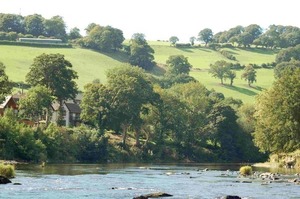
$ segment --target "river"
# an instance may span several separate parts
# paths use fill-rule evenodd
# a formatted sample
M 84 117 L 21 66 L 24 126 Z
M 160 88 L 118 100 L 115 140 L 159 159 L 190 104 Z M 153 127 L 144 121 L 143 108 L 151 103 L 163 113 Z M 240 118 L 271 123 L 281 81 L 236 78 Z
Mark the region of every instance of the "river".
M 237 195 L 243 198 L 254 199 L 293 199 L 300 198 L 300 184 L 286 182 L 287 180 L 296 178 L 295 173 L 300 172 L 292 169 L 272 170 L 271 172 L 281 172 L 280 180 L 271 182 L 259 179 L 238 178 L 237 171 L 241 165 L 223 164 L 192 164 L 188 165 L 162 164 L 144 164 L 146 165 L 126 164 L 48 164 L 44 167 L 29 164 L 27 165 L 18 165 L 16 171 L 16 178 L 12 179 L 12 183 L 19 183 L 22 185 L 17 185 L 9 184 L 0 186 L 0 198 L 17 198 L 28 199 L 34 198 L 53 199 L 57 198 L 62 199 L 74 199 L 78 198 L 93 199 L 131 199 L 137 196 L 157 192 L 164 192 L 173 195 L 172 199 L 210 199 L 219 198 L 226 195 Z M 254 168 L 259 172 L 271 171 L 265 168 Z

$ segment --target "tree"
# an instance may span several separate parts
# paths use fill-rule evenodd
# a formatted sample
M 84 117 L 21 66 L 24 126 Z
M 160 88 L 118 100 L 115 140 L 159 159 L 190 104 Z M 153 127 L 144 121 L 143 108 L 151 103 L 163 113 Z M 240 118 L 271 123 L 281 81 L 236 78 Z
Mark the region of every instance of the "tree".
M 10 93 L 12 89 L 12 85 L 11 82 L 10 82 L 8 77 L 5 72 L 5 66 L 1 61 L 0 63 L 0 102 L 2 102 L 5 98 L 6 95 Z
M 276 56 L 276 63 L 278 64 L 282 62 L 288 62 L 292 60 L 300 60 L 300 45 L 298 45 L 294 47 L 290 47 L 285 49 L 280 50 Z
M 236 77 L 236 72 L 231 70 L 227 70 L 225 73 L 224 79 L 225 77 L 225 79 L 228 78 L 230 79 L 230 86 L 234 85 L 233 84 L 233 81 Z
M 72 68 L 72 64 L 67 60 L 65 60 L 64 55 L 58 54 L 43 54 L 34 58 L 34 62 L 30 68 L 30 70 L 26 76 L 26 81 L 33 86 L 43 85 L 50 90 L 52 95 L 54 96 L 61 102 L 68 99 L 74 99 L 77 93 L 77 83 L 73 80 L 78 78 L 77 74 Z
M 207 46 L 207 45 L 211 40 L 212 42 L 213 37 L 213 33 L 211 29 L 207 28 L 202 30 L 201 30 L 198 35 L 198 39 L 199 41 L 203 41 L 205 42 L 205 46 Z
M 209 139 L 209 143 L 210 143 L 221 159 L 229 161 L 235 161 L 241 157 L 238 143 L 240 139 L 238 139 L 240 131 L 239 127 L 237 123 L 237 118 L 236 113 L 233 108 L 229 105 L 220 102 L 213 105 L 211 110 L 208 116 L 208 123 L 206 131 L 207 131 Z
M 189 40 L 192 46 L 195 44 L 196 38 L 197 37 L 192 36 L 192 38 L 191 36 Z
M 245 46 L 243 47 L 249 47 L 250 45 L 250 43 L 251 45 L 253 41 L 253 37 L 250 33 L 246 32 L 244 32 L 238 36 L 237 41 L 238 39 L 238 44 L 243 45 Z
M 255 114 L 256 122 L 254 136 L 254 140 L 257 146 L 263 151 L 273 152 L 277 153 L 284 152 L 290 152 L 300 148 L 300 138 L 299 134 L 300 130 L 300 106 L 299 102 L 300 96 L 300 69 L 298 68 L 293 71 L 285 71 L 280 78 L 276 80 L 271 88 L 259 94 L 256 103 L 256 110 Z
M 37 36 L 44 35 L 45 31 L 44 22 L 45 20 L 41 15 L 37 14 L 33 14 L 35 15 L 30 15 L 26 16 L 24 20 L 25 32 L 26 34 L 30 34 L 37 37 Z
M 28 90 L 25 97 L 20 99 L 19 104 L 19 108 L 23 115 L 30 118 L 38 124 L 40 120 L 42 115 L 46 114 L 46 124 L 48 124 L 48 117 L 50 106 L 53 103 L 51 102 L 55 99 L 51 96 L 51 93 L 49 89 L 44 86 L 42 86 L 38 85 L 38 86 L 32 88 Z
M 142 122 L 140 115 L 144 105 L 149 103 L 153 103 L 156 95 L 154 94 L 152 85 L 148 79 L 143 69 L 138 67 L 126 66 L 122 66 L 109 71 L 107 75 L 108 83 L 109 87 L 115 95 L 115 102 L 116 106 L 115 112 L 119 119 L 121 119 L 121 126 L 123 134 L 123 144 L 125 145 L 127 134 L 127 130 L 130 125 L 135 130 L 136 137 L 136 145 L 139 145 L 139 139 L 140 129 Z
M 64 42 L 67 38 L 66 29 L 66 25 L 62 17 L 60 16 L 55 16 L 50 19 L 46 19 L 44 23 L 45 28 L 45 32 L 46 36 L 51 37 L 57 38 L 58 39 L 62 39 Z
M 85 38 L 82 39 L 83 46 L 97 50 L 108 52 L 119 49 L 122 47 L 122 43 L 124 40 L 123 33 L 121 30 L 108 26 L 103 27 L 99 25 L 94 24 L 90 24 L 91 27 L 89 27 L 88 34 Z
M 293 60 L 286 62 L 282 62 L 276 65 L 274 69 L 274 74 L 275 78 L 280 78 L 284 72 L 286 70 L 290 70 L 292 71 L 296 69 L 296 68 L 300 68 L 300 60 L 291 59 Z
M 68 35 L 68 39 L 74 40 L 77 39 L 82 38 L 81 34 L 80 33 L 80 29 L 76 27 L 75 27 L 71 29 Z
M 189 74 L 190 70 L 192 67 L 192 65 L 188 62 L 188 58 L 183 56 L 184 55 L 171 55 L 166 62 L 168 67 L 168 72 L 172 74 L 178 75 L 183 74 Z
M 130 126 L 136 134 L 136 145 L 139 145 L 140 130 L 142 125 L 141 113 L 145 111 L 144 106 L 149 103 L 153 103 L 156 95 L 154 94 L 152 85 L 149 81 L 143 69 L 125 65 L 127 66 L 118 67 L 108 71 L 107 76 L 107 85 L 103 85 L 98 82 L 87 85 L 84 98 L 81 106 L 83 110 L 82 119 L 83 119 L 97 125 L 101 129 L 114 130 L 117 132 L 121 131 L 123 135 L 123 145 L 126 146 L 127 132 Z
M 144 35 L 139 33 L 135 33 L 130 41 L 130 50 L 129 63 L 134 66 L 138 66 L 146 70 L 151 70 L 154 66 L 155 65 L 154 60 L 154 50 L 150 47 L 145 39 Z
M 213 64 L 210 65 L 209 73 L 211 73 L 213 77 L 218 78 L 221 80 L 221 84 L 223 84 L 223 81 L 226 76 L 227 71 L 231 70 L 229 65 L 226 61 L 222 60 L 220 61 L 218 61 Z
M 178 42 L 179 41 L 178 37 L 175 36 L 171 36 L 169 39 L 169 43 L 170 41 L 172 45 L 175 45 L 177 41 Z
M 244 72 L 242 73 L 241 78 L 246 80 L 247 81 L 249 86 L 252 86 L 250 85 L 254 82 L 256 82 L 256 72 L 252 65 L 249 65 L 244 68 Z
M 24 33 L 24 27 L 23 20 L 24 20 L 22 16 L 21 15 L 9 14 L 0 13 L 0 31 L 7 32 L 13 32 L 20 33 Z

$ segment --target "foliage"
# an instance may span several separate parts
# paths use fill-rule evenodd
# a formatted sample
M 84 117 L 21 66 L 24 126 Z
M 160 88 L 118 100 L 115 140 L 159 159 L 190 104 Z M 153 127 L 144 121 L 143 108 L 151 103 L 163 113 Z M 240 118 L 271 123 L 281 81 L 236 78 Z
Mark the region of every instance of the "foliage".
M 233 81 L 236 77 L 236 72 L 231 70 L 227 70 L 224 77 L 226 80 L 227 78 L 230 79 L 230 85 L 232 86 L 233 85 Z
M 58 54 L 43 54 L 34 58 L 34 62 L 31 67 L 29 72 L 26 76 L 26 81 L 33 86 L 40 85 L 44 86 L 50 90 L 52 95 L 56 97 L 60 101 L 68 99 L 74 99 L 77 93 L 77 83 L 73 80 L 78 78 L 77 73 L 72 69 L 72 65 L 69 61 L 64 59 L 64 55 Z
M 247 176 L 252 175 L 252 167 L 250 166 L 244 166 L 240 167 L 239 171 L 240 175 Z
M 246 80 L 248 82 L 249 88 L 253 82 L 256 82 L 256 72 L 252 65 L 249 65 L 244 68 L 244 72 L 242 73 L 241 78 Z
M 274 74 L 275 78 L 280 78 L 285 71 L 286 70 L 294 71 L 295 69 L 300 68 L 300 60 L 291 59 L 293 60 L 286 62 L 282 62 L 276 65 L 274 69 Z
M 60 16 L 53 16 L 53 17 L 44 21 L 45 31 L 45 35 L 48 37 L 53 37 L 59 39 L 63 39 L 61 40 L 66 41 L 67 37 L 66 30 L 66 25 L 62 17 Z
M 41 36 L 39 35 L 44 35 L 45 28 L 44 24 L 45 20 L 42 16 L 38 14 L 33 14 L 35 15 L 29 15 L 24 18 L 24 22 L 25 32 L 26 34 L 30 34 L 36 37 Z
M 27 92 L 25 97 L 20 99 L 19 104 L 19 110 L 21 111 L 22 115 L 33 120 L 38 124 L 41 117 L 46 111 L 46 119 L 48 119 L 48 114 L 50 111 L 50 106 L 52 102 L 54 99 L 51 94 L 50 90 L 44 86 L 35 86 L 37 87 L 33 87 Z
M 168 67 L 168 72 L 175 75 L 185 74 L 189 74 L 190 70 L 192 67 L 190 63 L 188 62 L 188 58 L 183 56 L 184 55 L 172 55 L 174 56 L 170 56 L 166 63 Z
M 210 65 L 209 73 L 211 73 L 213 77 L 218 78 L 221 80 L 221 84 L 223 84 L 223 81 L 226 75 L 227 71 L 231 70 L 230 69 L 230 67 L 226 61 L 222 60 L 223 61 L 218 61 L 213 64 Z
M 206 28 L 202 30 L 201 30 L 198 35 L 198 39 L 199 41 L 203 41 L 205 42 L 205 46 L 207 46 L 208 43 L 212 41 L 213 37 L 213 33 L 211 29 L 207 28 Z
M 143 34 L 137 33 L 133 35 L 131 40 L 130 41 L 130 48 L 129 63 L 134 66 L 138 66 L 146 70 L 151 70 L 154 66 L 155 65 L 154 60 L 154 51 L 148 44 Z
M 35 130 L 30 127 L 25 126 L 19 122 L 15 115 L 13 111 L 8 110 L 3 117 L 0 117 L 0 139 L 4 139 L 3 151 L 4 157 L 2 158 L 9 159 L 19 159 L 28 161 L 33 160 L 31 161 L 36 161 L 40 160 L 45 157 L 45 146 L 40 139 L 35 139 Z
M 99 51 L 107 52 L 116 51 L 116 50 L 121 48 L 122 46 L 122 42 L 124 41 L 123 32 L 119 29 L 108 26 L 103 27 L 99 25 L 95 24 L 90 24 L 90 27 L 88 27 L 88 35 L 77 42 L 82 46 L 96 50 L 101 50 Z
M 196 39 L 196 37 L 192 36 L 192 38 L 191 36 L 189 40 L 191 45 L 192 47 L 195 43 Z
M 22 24 L 23 18 L 21 15 L 12 14 L 8 14 L 0 13 L 0 31 L 9 32 L 15 32 L 20 33 L 24 32 L 24 28 Z
M 107 162 L 108 160 L 108 137 L 105 136 L 100 134 L 96 129 L 91 129 L 84 126 L 73 128 L 68 130 L 72 134 L 75 144 L 76 152 L 75 154 L 76 160 L 83 162 Z
M 178 37 L 175 36 L 171 36 L 169 39 L 169 43 L 170 41 L 172 45 L 175 45 L 177 41 L 178 42 L 179 41 Z
M 125 144 L 127 133 L 129 127 L 133 128 L 136 134 L 136 141 L 138 146 L 139 138 L 139 130 L 142 123 L 140 116 L 141 112 L 144 110 L 143 106 L 154 101 L 155 97 L 152 86 L 143 70 L 140 68 L 127 65 L 126 66 L 114 68 L 113 70 L 108 71 L 107 77 L 108 81 L 107 85 L 104 85 L 97 83 L 90 84 L 86 86 L 86 91 L 87 95 L 85 95 L 81 106 L 83 110 L 82 119 L 93 124 L 97 124 L 99 128 L 103 129 L 119 131 L 121 130 L 123 134 L 123 144 Z
M 299 102 L 300 94 L 300 69 L 295 69 L 294 73 L 290 71 L 285 71 L 281 78 L 277 79 L 269 90 L 265 91 L 258 96 L 256 103 L 256 110 L 255 115 L 256 121 L 254 137 L 256 145 L 263 151 L 276 152 L 289 152 L 299 148 L 299 138 L 300 124 L 299 126 L 300 110 Z
M 14 165 L 0 163 L 0 175 L 5 177 L 7 178 L 11 178 L 15 177 L 15 169 Z
M 82 38 L 82 35 L 80 33 L 80 29 L 76 27 L 75 27 L 73 28 L 72 28 L 68 34 L 68 39 L 73 40 L 77 39 Z
M 1 103 L 5 98 L 5 97 L 8 93 L 9 95 L 12 88 L 12 85 L 8 78 L 8 77 L 5 72 L 5 66 L 1 61 L 0 64 L 0 99 Z
M 300 44 L 294 47 L 290 47 L 285 49 L 280 50 L 276 56 L 276 63 L 279 64 L 282 62 L 288 62 L 292 60 L 298 60 L 299 62 L 300 58 Z

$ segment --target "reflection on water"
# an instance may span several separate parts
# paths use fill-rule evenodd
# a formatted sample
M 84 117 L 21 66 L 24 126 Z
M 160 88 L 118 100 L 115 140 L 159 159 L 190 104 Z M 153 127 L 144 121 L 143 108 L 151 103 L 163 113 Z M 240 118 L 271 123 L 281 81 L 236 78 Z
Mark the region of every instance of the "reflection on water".
M 238 195 L 245 198 L 256 198 L 261 199 L 273 197 L 271 199 L 292 198 L 299 198 L 300 194 L 300 185 L 293 183 L 287 183 L 288 179 L 296 178 L 295 174 L 300 171 L 289 169 L 277 169 L 255 168 L 256 171 L 263 172 L 269 171 L 283 173 L 282 178 L 283 180 L 279 182 L 266 183 L 260 179 L 238 178 L 237 172 L 241 165 L 231 164 L 162 164 L 160 165 L 154 164 L 52 164 L 48 164 L 44 167 L 37 165 L 18 165 L 16 176 L 12 181 L 22 183 L 19 186 L 10 184 L 0 186 L 0 198 L 96 198 L 105 198 L 109 199 L 118 198 L 133 198 L 133 197 L 154 192 L 164 192 L 174 195 L 170 198 L 202 198 L 206 199 L 217 198 L 226 195 Z

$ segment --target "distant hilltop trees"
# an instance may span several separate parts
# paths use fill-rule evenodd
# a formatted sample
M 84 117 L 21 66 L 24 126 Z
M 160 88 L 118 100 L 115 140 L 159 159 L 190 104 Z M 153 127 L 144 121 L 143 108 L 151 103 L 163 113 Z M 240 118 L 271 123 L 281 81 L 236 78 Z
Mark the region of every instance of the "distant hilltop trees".
M 68 34 L 66 30 L 66 24 L 62 16 L 54 16 L 49 19 L 44 18 L 42 15 L 36 14 L 25 16 L 14 14 L 10 14 L 0 13 L 0 40 L 4 40 L 15 41 L 20 38 L 45 38 L 60 39 L 64 42 L 67 42 L 68 40 L 77 41 L 81 46 L 98 50 L 107 51 L 115 50 L 122 47 L 122 43 L 124 39 L 122 30 L 108 26 L 104 27 L 94 23 L 89 24 L 86 29 L 87 37 L 81 37 L 80 30 L 76 27 L 70 29 Z M 211 47 L 217 44 L 230 44 L 238 46 L 249 47 L 252 45 L 269 48 L 282 48 L 293 47 L 300 44 L 300 28 L 293 26 L 271 25 L 265 30 L 257 24 L 252 24 L 245 27 L 239 25 L 228 30 L 219 32 L 218 31 L 215 35 L 212 30 L 208 28 L 203 29 L 198 33 L 198 37 L 191 37 L 191 46 L 193 46 L 196 39 Z M 178 37 L 172 36 L 170 41 L 173 45 L 180 40 Z

